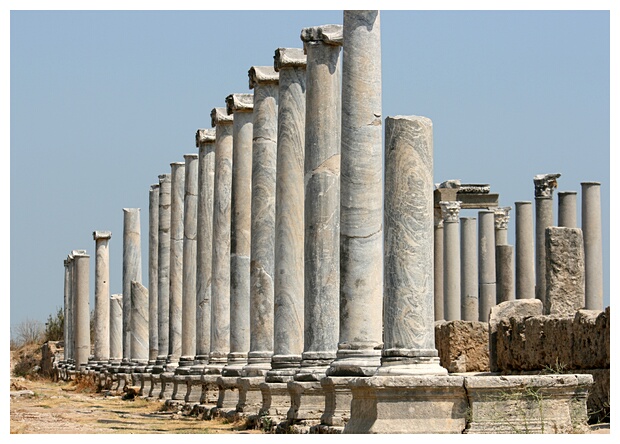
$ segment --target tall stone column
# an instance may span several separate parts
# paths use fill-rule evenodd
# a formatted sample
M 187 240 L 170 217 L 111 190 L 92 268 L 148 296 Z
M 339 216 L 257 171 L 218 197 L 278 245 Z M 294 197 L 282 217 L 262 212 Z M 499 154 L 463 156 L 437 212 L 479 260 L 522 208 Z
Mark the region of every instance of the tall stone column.
M 251 207 L 252 185 L 252 148 L 253 126 L 253 94 L 231 94 L 226 98 L 227 110 L 228 114 L 233 115 L 233 145 L 231 219 L 230 284 L 230 350 L 226 367 L 222 370 L 222 375 L 228 377 L 241 375 L 241 370 L 247 363 L 247 356 L 250 346 L 250 266 L 251 244 Z
M 120 365 L 122 359 L 123 341 L 122 320 L 123 322 L 123 295 L 119 294 L 112 294 L 109 301 L 110 305 L 110 363 L 113 365 Z
M 65 273 L 65 296 L 66 294 L 64 312 L 64 331 L 65 349 L 64 353 L 65 361 L 73 360 L 73 346 L 74 342 L 73 335 L 73 298 L 74 294 L 73 289 L 73 257 L 70 253 L 65 261 L 66 272 Z
M 494 209 L 495 236 L 495 245 L 508 245 L 508 237 L 507 230 L 509 219 L 510 218 L 509 213 L 512 207 L 500 207 Z
M 603 299 L 603 266 L 602 233 L 601 213 L 600 182 L 582 182 L 582 209 L 581 213 L 583 237 L 585 269 L 585 308 L 591 310 L 603 310 L 604 306 Z
M 340 129 L 341 125 L 340 74 L 340 48 L 342 44 L 342 25 L 325 25 L 302 29 L 301 36 L 307 56 L 305 154 L 305 181 L 304 294 L 304 347 L 300 370 L 293 379 L 301 381 L 316 381 L 325 376 L 329 364 L 335 359 L 338 345 L 340 268 L 339 238 L 340 226 Z
M 213 216 L 212 287 L 211 324 L 211 345 L 208 372 L 213 373 L 219 373 L 222 367 L 226 364 L 230 346 L 230 310 L 231 230 L 231 201 L 233 150 L 233 115 L 229 116 L 224 108 L 214 108 L 211 113 L 212 125 L 216 131 L 214 194 Z
M 558 193 L 558 227 L 577 228 L 577 192 L 573 191 L 563 191 Z
M 94 360 L 100 363 L 106 362 L 110 359 L 109 312 L 109 299 L 110 295 L 109 284 L 109 248 L 108 244 L 111 237 L 111 232 L 107 231 L 93 231 L 93 237 L 95 244 L 95 295 Z
M 243 369 L 242 374 L 249 377 L 264 376 L 271 366 L 271 359 L 273 355 L 274 331 L 274 277 L 276 181 L 278 120 L 278 87 L 279 75 L 272 66 L 254 66 L 249 69 L 249 88 L 254 90 L 252 159 L 251 232 L 250 283 L 250 344 L 248 356 L 248 363 Z
M 131 323 L 132 338 L 131 345 L 131 360 L 139 366 L 145 366 L 148 362 L 148 320 L 148 291 L 140 282 L 131 281 L 131 310 L 132 308 Z
M 90 256 L 84 252 L 77 252 L 74 254 L 75 292 L 75 311 L 74 320 L 75 342 L 75 367 L 78 372 L 87 365 L 90 353 L 90 320 L 89 297 L 89 284 Z
M 305 122 L 306 58 L 302 49 L 292 48 L 279 48 L 274 55 L 274 69 L 279 72 L 279 92 L 276 185 L 275 243 L 274 315 L 274 351 L 271 367 L 265 378 L 267 382 L 282 383 L 291 380 L 301 360 L 304 344 L 304 154 Z
M 443 240 L 444 236 L 443 227 L 443 219 L 441 215 L 441 210 L 434 212 L 434 294 L 434 317 L 435 321 L 441 320 L 445 320 L 444 311 L 444 292 L 443 281 L 444 277 L 443 266 Z
M 169 340 L 168 355 L 166 361 L 166 371 L 174 371 L 178 365 L 181 354 L 182 328 L 183 277 L 183 246 L 184 224 L 183 216 L 184 210 L 185 176 L 185 162 L 172 162 L 171 167 L 171 188 L 170 221 L 170 258 L 169 281 L 170 285 L 169 304 Z
M 479 321 L 484 322 L 488 322 L 491 307 L 496 306 L 496 278 L 495 233 L 494 212 L 491 210 L 478 211 L 479 234 L 478 237 L 479 246 L 478 250 L 479 254 Z
M 169 298 L 170 290 L 169 283 L 170 261 L 170 237 L 171 205 L 171 175 L 169 174 L 162 174 L 158 176 L 159 182 L 158 243 L 158 280 L 157 284 L 158 304 L 158 354 L 156 362 L 156 367 L 153 368 L 154 373 L 161 373 L 166 362 L 169 346 Z
M 124 363 L 129 363 L 131 359 L 131 281 L 141 282 L 141 275 L 142 271 L 141 264 L 140 218 L 140 208 L 123 208 L 124 217 L 123 232 L 123 266 L 122 270 L 123 294 L 127 297 L 123 297 L 123 359 Z
M 158 253 L 159 225 L 159 184 L 154 184 L 150 186 L 149 197 L 149 242 L 148 246 L 149 250 L 148 283 L 149 299 L 148 303 L 149 309 L 149 319 L 148 323 L 149 327 L 149 367 L 155 364 L 158 354 Z
M 181 354 L 179 366 L 186 367 L 193 365 L 196 353 L 196 261 L 197 247 L 196 243 L 197 229 L 198 179 L 198 166 L 199 161 L 197 152 L 184 155 L 185 163 L 184 220 L 183 250 L 182 303 L 182 331 Z
M 560 174 L 541 174 L 534 177 L 535 194 L 536 228 L 536 242 L 535 246 L 536 258 L 536 298 L 542 301 L 544 307 L 545 306 L 546 288 L 546 263 L 545 240 L 545 229 L 550 226 L 554 226 L 553 203 L 553 191 L 557 186 L 557 180 L 561 175 Z
M 385 125 L 386 138 L 385 161 L 385 269 L 384 274 L 385 288 L 383 309 L 384 313 L 384 342 L 381 363 L 376 375 L 391 375 L 448 374 L 440 365 L 435 342 L 433 305 L 434 296 L 433 273 L 433 146 L 432 123 L 429 118 L 417 116 L 387 117 Z M 444 230 L 451 224 L 458 228 L 454 222 L 447 223 L 444 217 Z M 446 209 L 456 207 L 449 204 Z
M 461 287 L 460 264 L 459 215 L 461 205 L 461 201 L 439 201 L 442 213 L 444 224 L 444 316 L 446 321 L 461 320 Z
M 478 278 L 477 229 L 476 218 L 470 217 L 460 217 L 461 237 L 461 319 L 465 321 L 479 321 L 478 284 Z
M 343 17 L 341 155 L 340 193 L 340 305 L 339 340 L 337 356 L 326 373 L 331 376 L 371 376 L 380 365 L 382 338 L 383 266 L 383 173 L 381 51 L 380 11 L 344 11 Z
M 532 203 L 528 201 L 515 202 L 515 212 L 516 216 L 515 225 L 515 291 L 517 299 L 531 299 L 535 298 L 535 282 L 534 237 L 533 220 Z
M 192 371 L 202 372 L 203 365 L 208 364 L 210 348 L 211 330 L 212 270 L 214 185 L 215 169 L 215 146 L 216 138 L 215 129 L 199 129 L 196 134 L 196 146 L 199 150 L 198 175 L 197 229 L 196 240 L 196 354 L 195 363 L 198 367 Z

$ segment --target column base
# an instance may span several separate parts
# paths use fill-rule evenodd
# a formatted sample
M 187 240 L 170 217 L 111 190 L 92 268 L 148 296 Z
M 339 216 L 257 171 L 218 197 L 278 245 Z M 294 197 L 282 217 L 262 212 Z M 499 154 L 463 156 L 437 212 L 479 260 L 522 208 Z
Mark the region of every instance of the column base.
M 437 357 L 409 357 L 387 358 L 383 357 L 381 364 L 374 375 L 379 376 L 389 376 L 408 375 L 412 376 L 421 375 L 448 375 L 448 370 L 440 366 L 440 359 Z
M 381 349 L 366 349 L 358 350 L 344 349 L 338 350 L 336 359 L 330 364 L 329 368 L 326 372 L 327 376 L 372 376 L 381 364 Z

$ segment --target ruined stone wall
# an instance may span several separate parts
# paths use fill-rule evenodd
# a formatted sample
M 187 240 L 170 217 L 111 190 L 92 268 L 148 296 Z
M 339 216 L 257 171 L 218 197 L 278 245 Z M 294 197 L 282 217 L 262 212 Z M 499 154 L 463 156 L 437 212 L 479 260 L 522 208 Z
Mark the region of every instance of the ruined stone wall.
M 435 343 L 440 359 L 440 364 L 451 373 L 470 372 L 484 372 L 489 371 L 489 349 L 488 345 L 489 337 L 488 331 L 489 327 L 487 322 L 455 320 L 446 322 L 438 320 L 435 325 Z

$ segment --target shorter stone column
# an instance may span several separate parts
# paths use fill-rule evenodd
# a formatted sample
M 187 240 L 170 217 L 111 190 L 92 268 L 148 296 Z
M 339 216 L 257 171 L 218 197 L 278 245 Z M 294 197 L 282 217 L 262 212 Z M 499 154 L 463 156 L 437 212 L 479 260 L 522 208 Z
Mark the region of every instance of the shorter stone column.
M 548 227 L 545 231 L 546 250 L 546 294 L 543 314 L 550 315 L 573 316 L 576 311 L 585 307 L 585 296 L 583 243 L 582 230 L 577 228 L 557 227 Z
M 169 344 L 169 292 L 170 248 L 170 233 L 171 189 L 171 174 L 162 174 L 158 176 L 159 181 L 158 240 L 158 280 L 157 284 L 158 304 L 158 353 L 155 365 L 153 369 L 153 373 L 161 373 L 164 369 L 168 352 Z
M 110 364 L 115 365 L 120 365 L 122 358 L 122 325 L 123 295 L 119 294 L 113 294 L 110 298 Z
M 535 223 L 536 243 L 536 298 L 542 301 L 544 307 L 546 294 L 546 285 L 545 232 L 546 228 L 554 225 L 553 206 L 553 192 L 557 185 L 557 180 L 561 175 L 556 173 L 554 174 L 542 174 L 534 176 L 535 196 L 536 224 Z
M 495 235 L 495 245 L 504 245 L 508 244 L 508 239 L 507 230 L 509 219 L 510 218 L 509 213 L 512 207 L 500 207 L 494 209 Z
M 110 338 L 109 333 L 109 326 L 110 322 L 109 317 L 109 249 L 108 244 L 111 237 L 111 232 L 107 231 L 93 231 L 93 238 L 96 244 L 95 269 L 95 301 L 94 352 L 94 360 L 101 364 L 107 362 L 110 356 L 109 343 Z
M 600 182 L 582 182 L 582 209 L 581 213 L 585 261 L 585 303 L 586 309 L 593 310 L 603 310 L 604 306 L 603 299 L 603 253 L 601 211 Z
M 497 300 L 497 304 L 504 302 L 514 300 L 514 280 L 513 276 L 514 272 L 513 263 L 513 245 L 496 245 L 496 254 L 497 280 L 496 284 Z
M 496 269 L 495 246 L 494 212 L 490 210 L 478 211 L 479 233 L 478 239 L 479 243 L 478 250 L 479 254 L 478 258 L 479 264 L 479 321 L 488 323 L 490 310 L 496 303 Z
M 76 371 L 81 371 L 88 363 L 90 352 L 90 319 L 89 296 L 89 287 L 90 255 L 80 252 L 74 255 L 75 269 L 74 267 L 75 279 L 75 315 L 74 320 L 75 342 L 75 367 Z
M 132 339 L 131 344 L 131 360 L 143 370 L 148 362 L 148 291 L 140 282 L 131 281 L 131 296 L 132 300 L 131 305 L 132 309 L 131 322 Z M 139 369 L 137 367 L 134 371 Z
M 563 191 L 558 193 L 558 226 L 561 227 L 577 228 L 577 192 L 573 191 Z
M 434 317 L 435 321 L 444 320 L 444 288 L 443 283 L 444 275 L 443 246 L 444 230 L 443 219 L 441 215 L 441 209 L 435 209 L 434 222 Z
M 533 214 L 532 209 L 532 203 L 528 201 L 522 201 L 520 202 L 515 202 L 515 241 L 516 245 L 515 254 L 515 290 L 517 299 L 531 299 L 535 298 L 535 279 L 534 246 Z
M 460 217 L 461 236 L 461 319 L 465 321 L 478 321 L 479 317 L 478 296 L 478 276 L 477 233 L 476 218 L 470 217 Z
M 70 322 L 71 287 L 71 261 L 68 256 L 68 258 L 64 260 L 65 275 L 64 276 L 64 305 L 63 309 L 64 323 L 63 327 L 64 353 L 63 360 L 65 364 L 69 360 L 70 340 L 69 328 Z
M 444 316 L 446 321 L 461 320 L 461 288 L 459 238 L 459 214 L 461 202 L 457 201 L 452 201 L 448 202 L 442 201 L 440 203 L 444 224 Z

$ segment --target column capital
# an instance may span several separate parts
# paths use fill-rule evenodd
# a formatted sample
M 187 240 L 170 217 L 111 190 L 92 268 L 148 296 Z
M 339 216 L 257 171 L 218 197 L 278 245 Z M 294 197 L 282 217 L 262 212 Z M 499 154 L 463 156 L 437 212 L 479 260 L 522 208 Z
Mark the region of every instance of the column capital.
M 279 84 L 279 74 L 275 70 L 273 66 L 253 66 L 248 70 L 249 85 L 249 89 L 254 89 L 256 85 L 265 84 Z
M 494 221 L 496 229 L 506 229 L 510 218 L 509 213 L 512 207 L 499 207 L 493 209 L 494 215 Z
M 122 210 L 124 213 L 139 212 L 140 212 L 140 208 L 123 208 Z
M 560 173 L 553 173 L 551 174 L 541 174 L 534 176 L 535 197 L 539 198 L 552 198 L 553 190 L 558 187 L 557 180 L 561 175 Z
M 196 147 L 200 147 L 201 144 L 211 143 L 215 143 L 216 139 L 216 131 L 212 128 L 207 129 L 198 129 L 195 137 L 196 143 Z
M 160 186 L 158 182 L 157 184 L 151 184 L 150 187 L 150 191 L 158 191 Z
M 233 115 L 228 115 L 227 108 L 223 108 L 217 107 L 219 108 L 213 108 L 211 112 L 211 117 L 212 127 L 218 125 L 233 124 Z
M 189 154 L 184 154 L 183 156 L 186 161 L 186 162 L 193 159 L 198 159 L 198 153 L 187 153 Z
M 313 27 L 303 28 L 300 37 L 304 44 L 304 53 L 306 48 L 306 44 L 312 42 L 322 42 L 322 43 L 334 46 L 342 46 L 343 42 L 343 25 L 329 24 L 327 25 L 322 25 Z
M 277 73 L 281 68 L 292 68 L 301 67 L 305 68 L 307 64 L 307 60 L 303 48 L 279 48 L 275 50 L 274 59 L 274 69 Z
M 166 174 L 162 174 L 158 175 L 159 182 L 160 186 L 162 183 L 167 183 L 171 181 L 171 174 L 169 173 L 164 173 Z
M 442 216 L 445 223 L 455 222 L 459 222 L 459 214 L 461 206 L 461 201 L 440 201 L 439 204 L 441 208 L 442 212 Z
M 70 254 L 71 259 L 75 257 L 75 256 L 84 255 L 86 254 L 86 250 L 72 250 Z
M 110 239 L 112 234 L 110 231 L 94 231 L 93 234 L 93 238 L 94 240 L 105 239 Z
M 234 112 L 252 112 L 254 104 L 253 93 L 234 93 L 227 96 L 225 100 L 226 102 L 226 110 L 229 115 L 233 115 Z
M 601 184 L 601 182 L 593 181 L 584 181 L 580 183 L 582 184 L 580 185 L 585 186 L 600 186 Z

